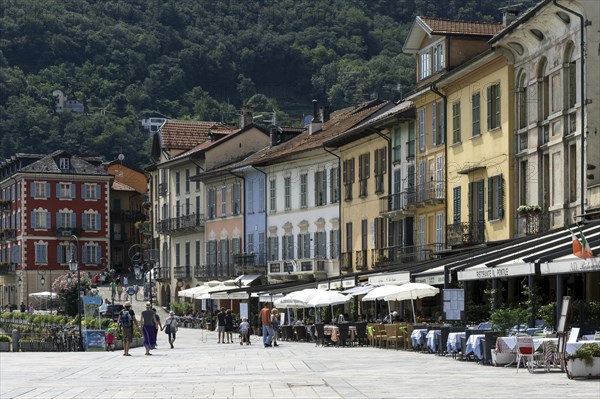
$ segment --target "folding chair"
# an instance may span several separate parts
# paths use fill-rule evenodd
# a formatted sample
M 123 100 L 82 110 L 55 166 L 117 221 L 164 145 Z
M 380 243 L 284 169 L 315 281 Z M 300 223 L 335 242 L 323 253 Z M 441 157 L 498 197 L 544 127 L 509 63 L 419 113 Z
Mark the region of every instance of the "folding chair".
M 533 338 L 529 337 L 517 337 L 517 361 L 517 373 L 522 362 L 526 368 L 527 367 L 529 372 L 533 373 L 535 366 L 536 359 L 537 360 L 543 359 L 543 353 L 536 353 L 533 343 Z

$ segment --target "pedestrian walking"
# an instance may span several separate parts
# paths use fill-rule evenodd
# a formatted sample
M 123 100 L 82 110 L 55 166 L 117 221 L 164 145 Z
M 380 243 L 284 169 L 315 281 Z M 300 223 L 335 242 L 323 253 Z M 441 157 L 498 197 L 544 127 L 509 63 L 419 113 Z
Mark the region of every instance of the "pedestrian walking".
M 105 350 L 108 351 L 114 351 L 115 337 L 115 332 L 114 328 L 108 328 L 106 333 L 105 336 Z
M 280 313 L 277 308 L 273 308 L 271 311 L 271 324 L 273 332 L 272 345 L 275 347 L 279 346 L 277 342 L 278 328 L 279 330 L 280 320 Z
M 266 303 L 260 312 L 259 317 L 260 321 L 262 325 L 262 331 L 263 341 L 264 347 L 272 347 L 271 341 L 272 341 L 273 332 L 271 322 L 271 315 L 270 304 Z
M 169 315 L 165 321 L 164 330 L 165 332 L 168 336 L 169 343 L 172 349 L 173 347 L 174 349 L 174 342 L 176 338 L 176 334 L 178 330 L 178 323 L 174 312 L 170 310 Z
M 156 310 L 156 308 L 152 308 L 153 311 L 155 315 L 157 320 L 158 320 L 158 324 L 155 325 L 154 334 L 155 335 L 154 338 L 155 344 L 157 341 L 158 325 L 162 324 L 159 316 Z
M 225 331 L 227 338 L 227 343 L 233 343 L 233 332 L 234 326 L 233 317 L 232 313 L 230 309 L 226 309 L 225 324 Z
M 161 332 L 162 328 L 159 321 L 156 317 L 155 313 L 152 309 L 150 302 L 146 302 L 146 309 L 141 314 L 141 327 L 144 343 L 145 351 L 146 349 L 145 355 L 151 355 L 150 350 L 155 349 L 156 347 L 156 340 L 155 331 L 156 326 L 160 327 Z
M 131 302 L 124 302 L 124 309 L 120 313 L 117 322 L 117 324 L 121 330 L 124 351 L 123 356 L 131 356 L 129 353 L 130 344 L 131 344 L 133 336 L 133 330 L 134 326 L 139 329 L 139 324 L 138 324 L 135 316 L 135 312 L 131 308 Z
M 217 325 L 218 339 L 218 343 L 225 343 L 225 338 L 226 314 L 224 306 L 219 313 L 217 315 Z

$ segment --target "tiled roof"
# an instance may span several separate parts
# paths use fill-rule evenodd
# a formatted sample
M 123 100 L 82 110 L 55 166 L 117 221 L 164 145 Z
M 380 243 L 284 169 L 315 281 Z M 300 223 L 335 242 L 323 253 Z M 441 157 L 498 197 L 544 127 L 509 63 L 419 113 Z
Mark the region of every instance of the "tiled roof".
M 271 147 L 261 152 L 257 157 L 253 159 L 253 163 L 258 164 L 266 163 L 275 161 L 283 157 L 312 150 L 322 147 L 324 142 L 350 129 L 381 109 L 389 103 L 376 100 L 346 109 L 332 116 L 330 120 L 323 124 L 322 129 L 310 135 L 308 129 L 296 137 L 279 145 Z
M 330 120 L 324 124 L 322 129 L 310 135 L 308 130 L 306 129 L 297 136 L 276 146 L 269 146 L 253 154 L 242 160 L 218 167 L 201 174 L 203 176 L 217 175 L 225 170 L 232 170 L 250 165 L 258 165 L 271 162 L 275 163 L 287 156 L 304 152 L 319 148 L 328 140 L 349 130 L 380 110 L 390 103 L 376 100 L 371 102 L 348 108 L 335 112 Z
M 124 183 L 114 180 L 112 184 L 112 190 L 119 191 L 136 191 L 134 188 Z
M 29 172 L 55 174 L 63 174 L 67 173 L 72 174 L 97 175 L 103 175 L 110 176 L 101 165 L 96 165 L 81 158 L 73 155 L 73 156 L 64 151 L 59 150 L 44 156 L 38 160 L 22 168 L 20 171 L 25 172 Z M 58 159 L 61 157 L 65 157 L 70 158 L 70 169 L 66 171 L 59 168 Z
M 431 28 L 433 34 L 450 34 L 473 35 L 488 35 L 493 36 L 503 29 L 503 25 L 500 23 L 492 23 L 474 22 L 442 19 L 426 17 L 421 16 L 420 18 L 425 24 Z
M 217 122 L 193 121 L 167 120 L 161 128 L 160 131 L 161 144 L 162 148 L 184 150 L 188 150 L 201 143 L 205 142 L 208 138 L 209 131 L 219 134 L 230 134 L 238 128 Z

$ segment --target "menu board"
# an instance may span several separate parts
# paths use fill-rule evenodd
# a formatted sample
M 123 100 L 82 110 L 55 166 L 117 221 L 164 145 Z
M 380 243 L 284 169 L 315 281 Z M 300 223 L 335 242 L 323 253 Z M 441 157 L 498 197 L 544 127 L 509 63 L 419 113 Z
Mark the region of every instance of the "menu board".
M 444 320 L 464 320 L 464 289 L 444 289 L 443 292 Z

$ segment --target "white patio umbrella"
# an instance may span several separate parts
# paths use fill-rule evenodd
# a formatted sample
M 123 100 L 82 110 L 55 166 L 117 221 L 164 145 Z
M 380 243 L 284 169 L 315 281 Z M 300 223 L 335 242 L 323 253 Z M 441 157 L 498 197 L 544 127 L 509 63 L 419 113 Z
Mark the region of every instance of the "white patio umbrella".
M 273 306 L 277 308 L 304 308 L 309 306 L 305 302 L 295 299 L 291 298 L 281 297 L 282 298 L 275 299 L 273 302 Z
M 433 296 L 437 295 L 439 293 L 439 289 L 430 285 L 422 283 L 407 283 L 397 287 L 399 288 L 396 292 L 392 292 L 385 296 L 385 301 L 400 300 L 406 300 L 410 299 L 411 301 L 413 316 L 413 320 L 416 324 L 416 317 L 414 309 L 414 299 Z
M 50 299 L 50 298 L 54 299 L 58 296 L 57 295 L 56 293 L 51 293 L 47 291 L 43 291 L 45 292 L 38 292 L 29 294 L 29 296 L 42 299 Z
M 396 285 L 382 285 L 376 287 L 366 294 L 362 299 L 363 302 L 368 301 L 383 300 L 388 295 L 398 290 L 400 286 Z M 391 307 L 389 301 L 387 301 L 388 305 L 388 311 Z
M 342 304 L 347 302 L 351 300 L 351 296 L 347 296 L 335 291 L 331 291 L 315 289 L 309 296 L 307 302 L 308 306 L 318 307 L 332 305 Z

